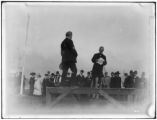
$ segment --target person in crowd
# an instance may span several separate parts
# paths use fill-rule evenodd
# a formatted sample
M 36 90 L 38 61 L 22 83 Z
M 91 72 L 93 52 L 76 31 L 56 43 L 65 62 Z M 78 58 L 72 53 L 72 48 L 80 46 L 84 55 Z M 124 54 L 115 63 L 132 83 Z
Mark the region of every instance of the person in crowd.
M 33 95 L 41 96 L 42 94 L 42 79 L 40 74 L 39 73 L 35 79 L 34 88 Z
M 84 87 L 86 87 L 90 88 L 92 79 L 91 74 L 90 72 L 87 72 L 87 75 L 85 79 L 85 83 Z
M 127 88 L 134 88 L 134 73 L 131 69 L 130 71 L 130 75 L 125 79 L 124 83 L 124 87 Z
M 30 95 L 33 95 L 34 88 L 35 78 L 36 73 L 33 72 L 29 74 L 31 75 L 29 83 L 30 85 Z
M 80 73 L 77 77 L 77 84 L 79 87 L 83 87 L 85 84 L 85 83 L 84 70 L 80 70 Z
M 48 71 L 47 72 L 47 73 L 50 78 L 51 74 L 50 73 L 52 72 Z
M 115 74 L 114 72 L 111 72 L 111 77 L 110 84 L 110 88 L 114 88 L 115 84 L 114 82 Z
M 101 80 L 102 86 L 101 84 L 102 88 L 110 88 L 110 84 L 111 78 L 112 77 L 108 76 L 108 72 L 105 72 L 105 73 Z
M 55 74 L 53 73 L 52 72 L 50 77 L 51 78 L 47 77 L 48 82 L 48 86 L 51 87 L 55 87 Z
M 70 87 L 71 83 L 71 74 L 68 72 L 65 78 L 64 85 L 65 86 Z
M 76 63 L 77 61 L 76 59 L 78 55 L 72 40 L 72 33 L 73 32 L 69 31 L 66 33 L 66 37 L 61 44 L 61 51 L 62 61 L 60 65 L 60 67 L 63 71 L 62 75 L 62 79 L 61 81 L 64 86 L 64 82 L 69 68 L 71 69 L 72 73 L 72 77 L 71 81 L 72 79 L 71 83 L 72 81 L 71 85 L 75 84 L 76 77 L 77 71 Z
M 134 71 L 134 86 L 135 88 L 139 88 L 141 83 L 141 79 L 139 78 L 138 73 L 137 71 Z
M 128 76 L 128 73 L 124 73 L 124 77 L 122 81 L 122 88 L 125 88 L 125 84 L 124 86 L 125 81 Z
M 114 88 L 121 88 L 121 77 L 118 75 L 120 74 L 118 70 L 115 74 L 114 80 L 115 84 Z
M 51 87 L 51 84 L 49 79 L 50 79 L 48 74 L 46 73 L 42 83 L 42 93 L 44 97 L 46 94 L 46 87 Z
M 60 71 L 56 71 L 55 80 L 55 86 L 59 86 L 60 83 L 59 83 L 61 76 L 59 72 Z
M 103 68 L 107 63 L 106 57 L 103 53 L 104 51 L 104 47 L 101 46 L 99 49 L 99 52 L 93 55 L 95 56 L 92 57 L 92 61 L 94 64 L 93 63 L 92 74 L 92 80 L 93 86 L 91 87 L 97 88 L 98 87 L 100 83 L 100 79 L 103 75 Z

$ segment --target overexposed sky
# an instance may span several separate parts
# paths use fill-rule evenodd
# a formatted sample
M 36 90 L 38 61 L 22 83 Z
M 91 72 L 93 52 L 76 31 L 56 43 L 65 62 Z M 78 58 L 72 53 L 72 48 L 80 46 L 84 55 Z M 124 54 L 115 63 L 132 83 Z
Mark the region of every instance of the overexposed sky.
M 54 72 L 59 69 L 58 67 L 61 61 L 60 48 L 61 43 L 65 37 L 65 33 L 69 30 L 73 32 L 73 41 L 78 52 L 78 56 L 77 63 L 78 70 L 83 69 L 86 71 L 92 70 L 92 64 L 91 59 L 94 53 L 98 52 L 99 46 L 104 46 L 105 49 L 104 54 L 106 55 L 108 64 L 104 69 L 109 72 L 118 70 L 122 73 L 124 72 L 128 72 L 130 69 L 149 72 L 150 75 L 153 70 L 154 54 L 154 47 L 155 41 L 152 36 L 154 35 L 153 27 L 155 18 L 154 13 L 154 5 L 151 3 L 137 4 L 139 3 L 101 3 L 97 4 L 93 3 L 57 3 L 53 2 L 49 3 L 31 3 L 27 2 L 27 4 L 23 3 L 13 3 L 10 2 L 3 4 L 3 39 L 5 48 L 5 52 L 6 62 L 8 67 L 13 66 L 12 63 L 16 63 L 20 60 L 23 61 L 23 55 L 24 51 L 26 51 L 24 68 L 25 66 L 25 74 L 28 74 L 33 71 L 36 72 L 44 73 L 48 70 Z M 28 15 L 30 16 L 28 28 L 28 32 L 27 49 L 25 45 L 26 35 L 26 28 L 28 20 Z M 20 66 L 24 64 L 20 62 Z

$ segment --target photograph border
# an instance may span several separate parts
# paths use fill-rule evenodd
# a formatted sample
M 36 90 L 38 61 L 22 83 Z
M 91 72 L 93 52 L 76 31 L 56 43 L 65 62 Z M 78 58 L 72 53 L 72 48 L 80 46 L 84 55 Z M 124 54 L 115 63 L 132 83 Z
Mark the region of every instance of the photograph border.
M 4 110 L 3 99 L 4 95 L 3 97 L 3 76 L 4 78 L 3 74 L 4 70 L 3 65 L 4 62 L 3 59 L 5 55 L 4 53 L 3 55 L 4 50 L 3 52 L 4 46 L 3 47 L 4 40 L 2 40 L 3 38 L 3 25 L 4 27 L 3 22 L 3 5 L 6 3 L 22 3 L 26 2 L 35 3 L 94 3 L 92 4 L 97 3 L 153 3 L 155 6 L 155 24 L 154 22 L 155 26 L 155 30 L 152 31 L 155 31 L 155 59 L 155 109 L 154 118 L 144 118 L 147 119 L 156 119 L 156 1 L 1 1 L 1 119 L 117 119 L 115 118 L 28 118 L 30 117 L 26 118 L 10 118 L 4 117 L 3 110 Z M 140 118 L 129 118 L 125 117 L 127 118 L 116 118 L 119 119 L 142 119 Z

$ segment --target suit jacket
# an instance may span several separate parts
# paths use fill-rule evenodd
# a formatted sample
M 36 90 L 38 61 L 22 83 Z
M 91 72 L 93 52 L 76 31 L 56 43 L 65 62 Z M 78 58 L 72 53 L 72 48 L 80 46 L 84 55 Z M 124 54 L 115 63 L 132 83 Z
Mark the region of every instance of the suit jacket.
M 124 83 L 124 87 L 127 88 L 133 88 L 134 86 L 134 78 L 130 76 L 129 76 L 125 79 Z
M 73 48 L 75 48 L 72 40 L 67 38 L 65 38 L 61 44 L 61 50 L 62 62 L 72 62 L 76 63 L 77 62 L 76 59 L 78 55 L 76 50 Z
M 83 87 L 85 84 L 85 78 L 83 74 L 83 76 L 79 75 L 77 77 L 77 84 L 81 87 Z
M 102 76 L 103 72 L 103 66 L 107 64 L 106 57 L 105 55 L 100 53 L 96 53 L 96 55 L 95 53 L 92 59 L 93 64 L 94 63 L 92 70 L 92 77 L 97 77 L 100 76 L 98 77 Z M 95 61 L 98 59 L 100 58 L 104 59 L 104 61 L 102 65 L 99 64 Z

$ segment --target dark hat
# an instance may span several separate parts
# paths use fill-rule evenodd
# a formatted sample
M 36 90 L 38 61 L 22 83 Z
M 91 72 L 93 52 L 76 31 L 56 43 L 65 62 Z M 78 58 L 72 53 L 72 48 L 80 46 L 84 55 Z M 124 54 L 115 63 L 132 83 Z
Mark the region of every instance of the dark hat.
M 39 77 L 41 77 L 41 75 L 39 74 L 36 75 Z
M 45 74 L 45 76 L 48 76 L 48 74 Z
M 139 73 L 135 70 L 134 73 L 135 74 Z
M 116 74 L 120 74 L 120 72 L 118 71 L 116 72 L 114 73 Z
M 87 72 L 87 74 L 90 74 L 90 72 Z
M 111 72 L 111 74 L 116 74 L 113 72 Z
M 59 74 L 59 71 L 56 71 L 56 74 Z
M 47 71 L 47 74 L 50 74 L 50 71 Z
M 51 76 L 55 75 L 53 74 L 55 73 L 51 73 Z
M 133 70 L 130 70 L 130 73 L 133 73 Z
M 35 72 L 31 72 L 30 75 L 32 75 L 32 76 L 37 74 Z
M 84 71 L 85 70 L 81 70 L 79 71 L 83 73 Z

